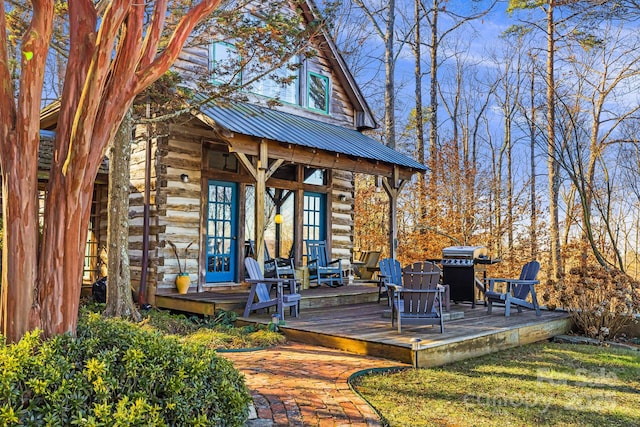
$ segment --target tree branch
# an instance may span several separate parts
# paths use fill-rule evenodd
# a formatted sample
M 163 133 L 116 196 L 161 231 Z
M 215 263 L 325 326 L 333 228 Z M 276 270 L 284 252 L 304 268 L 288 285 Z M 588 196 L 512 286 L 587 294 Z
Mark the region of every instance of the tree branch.
M 204 0 L 189 11 L 181 20 L 174 31 L 166 48 L 152 63 L 147 66 L 143 66 L 137 73 L 138 79 L 135 93 L 138 93 L 155 81 L 165 72 L 177 58 L 180 53 L 182 48 L 194 27 L 198 24 L 200 20 L 211 13 L 220 6 L 222 0 Z M 160 21 L 154 21 L 153 26 L 159 25 Z M 157 31 L 152 27 L 151 32 Z

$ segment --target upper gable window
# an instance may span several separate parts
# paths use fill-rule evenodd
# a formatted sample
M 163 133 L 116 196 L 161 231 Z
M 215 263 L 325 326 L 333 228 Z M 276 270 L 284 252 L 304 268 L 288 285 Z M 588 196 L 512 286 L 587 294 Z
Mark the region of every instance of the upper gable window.
M 298 98 L 299 82 L 299 60 L 295 55 L 279 68 L 272 71 L 261 77 L 255 76 L 262 67 L 252 67 L 251 62 L 248 66 L 244 74 L 244 82 L 248 83 L 247 91 L 256 94 L 270 98 L 275 99 L 291 104 L 299 104 Z M 250 81 L 256 77 L 256 81 Z
M 214 42 L 210 48 L 210 68 L 212 72 L 212 78 L 215 83 L 222 84 L 232 83 L 238 84 L 242 81 L 242 76 L 239 67 L 239 55 L 235 46 L 226 42 Z
M 316 110 L 328 114 L 329 112 L 329 77 L 311 72 L 308 72 L 308 96 L 307 100 L 309 109 Z

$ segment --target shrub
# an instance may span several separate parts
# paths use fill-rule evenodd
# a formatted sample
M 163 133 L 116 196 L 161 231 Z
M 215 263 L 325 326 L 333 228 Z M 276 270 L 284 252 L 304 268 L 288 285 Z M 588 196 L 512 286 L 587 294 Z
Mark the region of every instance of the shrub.
M 629 276 L 616 269 L 605 269 L 600 266 L 572 267 L 561 284 L 557 284 L 549 289 L 555 288 L 556 295 L 548 291 L 543 295 L 543 299 L 551 310 L 557 305 L 567 309 L 579 333 L 602 340 L 616 336 L 624 327 L 634 321 L 634 315 L 640 312 L 640 283 Z
M 0 345 L 0 425 L 70 425 L 93 426 L 132 425 L 167 426 L 237 426 L 245 424 L 250 398 L 242 377 L 229 361 L 217 357 L 215 352 L 200 345 L 180 343 L 177 338 L 143 330 L 125 321 L 113 319 L 104 319 L 94 313 L 80 317 L 76 339 L 64 334 L 43 342 L 38 333 L 28 334 L 16 345 Z

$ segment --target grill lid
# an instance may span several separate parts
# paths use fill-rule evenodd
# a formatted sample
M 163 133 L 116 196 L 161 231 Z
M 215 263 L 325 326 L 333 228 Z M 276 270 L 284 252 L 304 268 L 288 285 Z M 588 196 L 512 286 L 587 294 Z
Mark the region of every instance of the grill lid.
M 450 246 L 452 247 L 447 247 L 442 250 L 443 258 L 462 258 L 469 259 L 488 258 L 488 249 L 484 246 Z

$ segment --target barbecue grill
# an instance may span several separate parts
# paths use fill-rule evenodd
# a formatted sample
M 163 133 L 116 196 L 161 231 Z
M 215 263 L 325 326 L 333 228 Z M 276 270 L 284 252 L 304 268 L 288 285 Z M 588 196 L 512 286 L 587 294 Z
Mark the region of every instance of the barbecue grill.
M 451 246 L 443 249 L 441 263 L 443 271 L 443 284 L 448 284 L 450 288 L 450 298 L 455 302 L 471 302 L 474 309 L 479 294 L 484 292 L 484 286 L 482 280 L 477 279 L 477 275 L 486 273 L 486 265 L 495 262 L 488 257 L 488 251 L 486 247 L 482 246 Z

